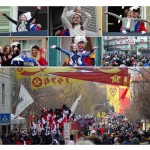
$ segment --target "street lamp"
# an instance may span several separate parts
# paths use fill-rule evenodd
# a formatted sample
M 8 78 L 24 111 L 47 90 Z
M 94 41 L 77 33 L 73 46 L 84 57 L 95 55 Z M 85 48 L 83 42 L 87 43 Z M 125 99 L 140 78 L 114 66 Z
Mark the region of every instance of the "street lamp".
M 104 104 L 96 104 L 92 106 L 92 117 L 93 115 L 93 110 L 95 106 L 101 105 L 105 106 L 105 102 Z

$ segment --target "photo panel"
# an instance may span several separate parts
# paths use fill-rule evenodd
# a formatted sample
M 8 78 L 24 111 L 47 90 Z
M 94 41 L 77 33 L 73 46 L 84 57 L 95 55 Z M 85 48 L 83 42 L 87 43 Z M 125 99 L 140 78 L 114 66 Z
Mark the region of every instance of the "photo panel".
M 86 144 L 86 140 L 91 141 L 88 145 L 113 145 L 117 143 L 113 140 L 104 141 L 103 135 L 109 136 L 110 132 L 118 137 L 122 137 L 121 143 L 123 142 L 125 137 L 130 134 L 135 135 L 144 130 L 147 136 L 148 132 L 149 126 L 148 118 L 145 123 L 144 118 L 149 116 L 149 107 L 144 106 L 145 102 L 149 106 L 149 78 L 150 68 L 142 68 L 138 66 L 134 69 L 129 67 L 121 68 L 109 68 L 93 67 L 89 68 L 85 67 L 81 68 L 69 67 L 61 68 L 63 67 L 33 68 L 0 68 L 0 84 L 1 85 L 0 91 L 2 94 L 0 97 L 0 121 L 0 131 L 3 135 L 9 133 L 14 137 L 14 132 L 20 135 L 24 135 L 24 141 L 28 144 L 37 145 L 54 145 L 54 135 L 60 136 L 56 141 L 61 145 L 69 145 L 72 135 L 76 141 L 75 145 L 80 145 L 81 143 Z M 119 128 L 125 125 L 125 135 L 116 134 L 123 131 Z M 130 145 L 134 145 L 134 137 L 130 137 L 132 138 L 128 141 Z M 95 135 L 97 140 L 92 143 L 91 136 Z M 33 140 L 36 137 L 41 140 Z M 140 143 L 144 144 L 146 140 L 140 142 Z M 139 140 L 137 137 L 137 144 L 139 144 Z M 95 133 L 96 129 L 100 132 Z M 56 126 L 55 121 L 58 126 Z
M 89 37 L 78 36 L 74 37 L 49 37 L 49 66 L 96 66 L 94 65 L 99 66 L 101 65 L 101 37 Z
M 119 66 L 136 67 L 134 66 L 149 67 L 150 65 L 150 60 L 149 62 L 150 56 L 150 37 L 148 36 L 108 36 L 104 36 L 102 42 L 103 40 L 102 57 L 102 66 L 106 67 L 110 66 L 114 66 L 115 67 Z
M 48 42 L 48 38 L 46 37 L 0 37 L 0 62 L 2 67 L 23 66 L 25 67 L 30 66 L 48 66 L 48 49 L 47 51 L 48 45 L 47 47 Z
M 32 6 L 0 6 L 0 36 L 47 36 L 48 34 L 48 20 L 47 22 L 48 14 L 48 7 Z
M 78 36 L 101 36 L 102 34 L 102 7 L 100 6 L 69 6 L 63 7 L 65 6 L 59 7 L 61 6 L 57 7 L 56 6 L 54 7 L 49 7 L 49 36 L 73 36 L 71 37 Z
M 104 6 L 102 10 L 103 14 L 103 36 L 126 36 L 124 35 L 131 36 L 148 36 L 150 35 L 149 33 L 150 29 L 149 22 L 150 18 L 149 13 L 149 6 Z

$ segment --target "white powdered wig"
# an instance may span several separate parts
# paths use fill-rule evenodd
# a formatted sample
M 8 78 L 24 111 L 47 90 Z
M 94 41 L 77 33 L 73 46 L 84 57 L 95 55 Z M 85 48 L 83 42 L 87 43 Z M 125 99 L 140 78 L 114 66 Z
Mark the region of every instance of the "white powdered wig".
M 80 42 L 85 42 L 83 43 L 87 44 L 87 41 L 85 36 L 75 36 L 74 41 L 75 44 L 78 44 Z

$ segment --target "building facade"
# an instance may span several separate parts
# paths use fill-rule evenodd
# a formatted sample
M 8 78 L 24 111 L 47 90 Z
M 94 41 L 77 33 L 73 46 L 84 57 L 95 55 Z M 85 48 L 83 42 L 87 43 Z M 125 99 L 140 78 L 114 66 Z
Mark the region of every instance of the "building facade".
M 10 69 L 4 68 L 0 68 L 0 114 L 10 114 L 11 116 L 11 84 Z M 10 130 L 10 124 L 6 124 L 0 123 L 0 132 L 3 133 L 8 133 Z
M 103 53 L 111 53 L 109 54 L 114 53 L 125 54 L 129 54 L 133 52 L 131 51 L 135 52 L 136 48 L 135 46 L 136 38 L 132 36 L 128 37 L 126 36 L 122 37 L 113 36 L 109 37 L 103 37 Z

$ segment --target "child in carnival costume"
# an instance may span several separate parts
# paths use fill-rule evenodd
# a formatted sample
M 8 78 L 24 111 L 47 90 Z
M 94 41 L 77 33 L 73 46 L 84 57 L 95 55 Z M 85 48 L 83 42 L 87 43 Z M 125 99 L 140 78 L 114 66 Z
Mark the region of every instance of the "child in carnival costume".
M 36 19 L 36 18 L 31 22 L 30 27 L 30 31 L 40 31 L 42 27 L 41 24 L 37 24 L 35 23 Z
M 139 20 L 140 21 L 135 22 L 135 25 L 134 32 L 141 32 L 143 34 L 147 32 L 147 30 L 145 26 L 144 22 L 143 22 Z M 135 7 L 137 6 L 134 6 L 130 8 L 130 11 L 134 12 L 133 13 L 133 18 L 141 18 L 140 15 L 141 11 L 141 7 L 139 6 Z

